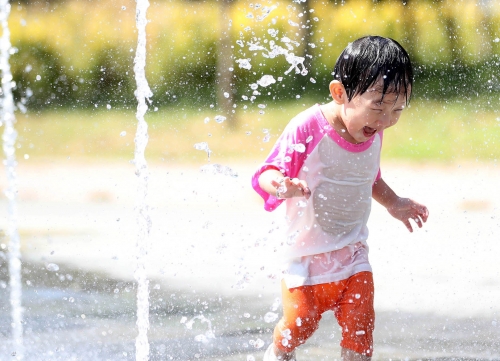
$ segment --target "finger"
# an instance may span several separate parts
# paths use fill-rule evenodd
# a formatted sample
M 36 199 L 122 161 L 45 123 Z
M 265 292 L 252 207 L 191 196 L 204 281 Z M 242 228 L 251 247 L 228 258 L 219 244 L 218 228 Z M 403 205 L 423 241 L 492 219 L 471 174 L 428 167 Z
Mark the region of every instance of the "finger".
M 412 207 L 412 208 L 417 211 L 418 215 L 421 217 L 424 222 L 427 220 L 429 213 L 429 212 L 427 208 L 428 207 L 418 204 Z
M 405 220 L 407 221 L 403 221 L 404 225 L 405 225 L 409 232 L 413 232 L 413 229 L 409 221 L 410 220 Z
M 273 187 L 278 188 L 286 184 L 287 180 L 291 179 L 288 177 L 282 177 L 284 178 L 280 178 L 272 179 L 271 181 L 271 185 L 272 183 Z
M 311 189 L 310 191 L 309 187 L 305 187 L 303 190 L 303 195 L 306 199 L 310 199 L 309 198 L 311 195 Z
M 274 188 L 278 188 L 280 185 L 280 183 L 276 180 L 271 180 L 271 184 Z
M 420 215 L 423 221 L 426 222 L 428 218 L 429 214 L 429 212 L 427 208 L 427 207 L 424 206 L 422 211 Z

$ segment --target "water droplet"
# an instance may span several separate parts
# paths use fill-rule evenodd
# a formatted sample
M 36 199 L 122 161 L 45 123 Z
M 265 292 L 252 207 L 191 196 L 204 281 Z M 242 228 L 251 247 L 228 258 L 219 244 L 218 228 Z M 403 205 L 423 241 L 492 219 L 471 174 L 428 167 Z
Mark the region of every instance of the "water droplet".
M 236 59 L 235 62 L 239 64 L 239 67 L 243 69 L 250 70 L 252 66 L 250 62 L 250 59 Z
M 292 234 L 288 236 L 286 241 L 287 245 L 294 245 L 296 242 L 297 237 L 299 233 L 298 231 L 297 231 Z
M 122 6 L 121 8 L 122 10 L 126 10 L 126 6 Z
M 225 121 L 226 119 L 227 118 L 221 115 L 216 115 L 214 119 L 217 123 L 221 123 Z
M 304 144 L 300 143 L 296 144 L 292 144 L 290 147 L 290 149 L 294 150 L 300 153 L 306 152 L 305 151 L 306 149 Z
M 208 156 L 210 159 L 211 151 L 208 146 L 208 143 L 204 142 L 199 142 L 201 143 L 196 143 L 194 146 L 194 148 L 198 150 L 202 150 L 206 152 Z
M 266 87 L 272 84 L 276 83 L 276 81 L 272 75 L 263 75 L 260 80 L 257 81 L 257 84 L 263 87 Z
M 278 35 L 279 31 L 280 30 L 272 29 L 268 29 L 268 34 L 272 36 L 272 37 L 276 37 Z
M 269 142 L 271 136 L 269 135 L 271 134 L 266 134 L 263 139 L 263 142 Z
M 258 349 L 262 348 L 265 344 L 265 342 L 259 338 L 260 339 L 258 339 L 253 342 L 253 346 Z
M 126 136 L 127 132 L 126 134 L 126 131 L 122 131 L 121 133 L 120 131 L 120 136 L 122 137 Z
M 220 165 L 221 164 L 209 164 L 201 167 L 200 170 L 202 173 L 221 174 L 236 178 L 237 176 L 238 178 L 238 173 L 233 170 L 229 167 Z
M 303 208 L 307 206 L 307 202 L 300 200 L 302 201 L 298 201 L 297 204 L 298 207 Z
M 47 270 L 53 272 L 57 271 L 59 270 L 59 266 L 57 264 L 53 263 L 49 263 L 46 267 Z
M 268 323 L 274 322 L 278 318 L 278 314 L 273 312 L 267 312 L 264 316 L 264 320 L 267 324 Z
M 113 107 L 109 104 L 107 104 L 106 107 L 108 110 L 112 108 Z

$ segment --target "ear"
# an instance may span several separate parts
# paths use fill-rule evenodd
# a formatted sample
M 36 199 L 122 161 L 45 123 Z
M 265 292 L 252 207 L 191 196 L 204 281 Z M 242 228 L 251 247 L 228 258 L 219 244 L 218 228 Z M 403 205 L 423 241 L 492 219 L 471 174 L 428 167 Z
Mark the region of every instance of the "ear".
M 345 89 L 341 82 L 338 81 L 338 80 L 334 80 L 330 83 L 329 87 L 330 93 L 334 101 L 339 104 L 343 104 L 347 97 Z

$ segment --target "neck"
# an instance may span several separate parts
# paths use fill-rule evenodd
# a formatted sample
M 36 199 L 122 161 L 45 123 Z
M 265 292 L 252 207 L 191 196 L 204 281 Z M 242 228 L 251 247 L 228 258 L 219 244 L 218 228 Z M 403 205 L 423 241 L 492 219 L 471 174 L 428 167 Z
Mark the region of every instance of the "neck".
M 350 135 L 340 115 L 341 111 L 341 106 L 333 102 L 323 105 L 322 110 L 323 114 L 328 122 L 337 133 L 341 137 L 347 141 L 351 143 L 355 144 L 359 143 Z

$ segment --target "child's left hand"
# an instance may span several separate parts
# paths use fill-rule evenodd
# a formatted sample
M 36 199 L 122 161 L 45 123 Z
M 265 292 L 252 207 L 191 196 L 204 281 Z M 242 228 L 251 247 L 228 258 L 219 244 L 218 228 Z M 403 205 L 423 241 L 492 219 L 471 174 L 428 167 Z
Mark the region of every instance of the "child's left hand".
M 398 197 L 396 201 L 389 207 L 387 207 L 388 212 L 394 217 L 399 220 L 402 221 L 409 231 L 412 232 L 414 231 L 410 222 L 410 219 L 414 221 L 420 229 L 425 221 L 426 223 L 429 213 L 427 207 L 412 200 L 408 198 L 404 198 Z

